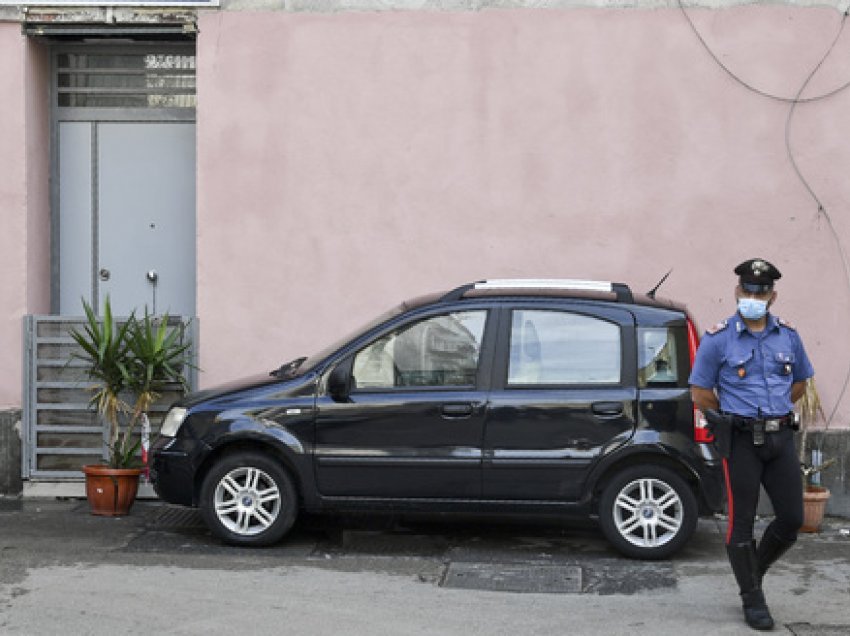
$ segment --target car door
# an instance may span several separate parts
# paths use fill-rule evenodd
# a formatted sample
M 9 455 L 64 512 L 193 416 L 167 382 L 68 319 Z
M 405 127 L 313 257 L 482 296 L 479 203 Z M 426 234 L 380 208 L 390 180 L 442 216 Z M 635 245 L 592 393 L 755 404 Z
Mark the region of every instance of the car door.
M 579 499 L 588 471 L 603 453 L 625 442 L 634 431 L 636 402 L 634 320 L 630 311 L 605 305 L 557 303 L 526 304 L 505 307 L 494 368 L 493 388 L 485 428 L 483 475 L 483 494 L 490 499 L 543 500 L 573 501 Z
M 387 498 L 479 498 L 481 493 L 481 443 L 488 395 L 481 379 L 488 376 L 492 349 L 489 345 L 487 308 L 462 309 L 432 313 L 400 322 L 371 339 L 337 365 L 350 379 L 350 387 L 342 397 L 326 390 L 318 399 L 314 463 L 319 491 L 324 496 Z

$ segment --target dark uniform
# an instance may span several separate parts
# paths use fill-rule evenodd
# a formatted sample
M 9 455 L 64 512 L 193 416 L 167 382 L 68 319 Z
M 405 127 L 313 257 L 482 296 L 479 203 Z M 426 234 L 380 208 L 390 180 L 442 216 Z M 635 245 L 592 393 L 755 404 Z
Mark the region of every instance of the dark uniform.
M 802 522 L 802 482 L 794 441 L 794 421 L 790 387 L 813 376 L 814 372 L 798 333 L 791 325 L 767 312 L 763 331 L 752 331 L 740 313 L 750 309 L 739 303 L 739 312 L 710 330 L 701 341 L 689 381 L 691 385 L 716 391 L 721 413 L 706 413 L 722 454 L 727 486 L 729 522 L 726 538 L 727 553 L 742 594 L 746 621 L 756 629 L 770 629 L 773 625 L 761 588 L 762 577 L 769 566 L 795 542 Z M 743 291 L 763 295 L 773 291 L 773 283 L 781 274 L 773 265 L 761 259 L 752 259 L 735 268 Z M 774 508 L 775 518 L 766 530 L 757 548 L 753 535 L 753 526 L 761 483 L 764 487 Z

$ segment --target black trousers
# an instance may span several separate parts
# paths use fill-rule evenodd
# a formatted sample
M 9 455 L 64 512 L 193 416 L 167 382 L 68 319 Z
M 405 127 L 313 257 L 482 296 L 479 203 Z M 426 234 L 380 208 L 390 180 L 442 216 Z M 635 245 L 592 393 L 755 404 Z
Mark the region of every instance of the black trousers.
M 753 540 L 753 528 L 760 490 L 762 483 L 771 501 L 776 516 L 771 525 L 774 532 L 783 540 L 793 543 L 803 522 L 802 479 L 792 430 L 784 428 L 777 432 L 765 434 L 765 443 L 761 446 L 754 446 L 751 431 L 733 430 L 730 458 L 723 460 L 726 479 L 729 513 L 729 524 L 726 537 L 726 544 L 739 544 Z

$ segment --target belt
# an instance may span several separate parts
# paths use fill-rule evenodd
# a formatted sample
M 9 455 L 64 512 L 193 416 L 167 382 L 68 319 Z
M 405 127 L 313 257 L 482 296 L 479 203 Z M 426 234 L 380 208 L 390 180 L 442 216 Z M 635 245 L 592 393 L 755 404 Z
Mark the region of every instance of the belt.
M 735 416 L 737 425 L 742 428 L 750 430 L 754 428 L 763 426 L 764 432 L 778 432 L 784 427 L 793 427 L 795 420 L 793 413 L 784 416 L 772 418 L 750 418 L 739 416 Z

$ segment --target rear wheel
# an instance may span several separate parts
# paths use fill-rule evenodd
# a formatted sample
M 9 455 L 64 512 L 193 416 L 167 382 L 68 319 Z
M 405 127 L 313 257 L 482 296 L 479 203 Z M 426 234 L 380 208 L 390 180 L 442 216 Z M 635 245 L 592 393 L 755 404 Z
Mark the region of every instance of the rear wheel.
M 297 515 L 297 495 L 292 480 L 285 469 L 276 461 L 265 454 L 254 452 L 242 452 L 224 456 L 208 473 L 201 488 L 200 505 L 203 518 L 213 533 L 228 543 L 235 545 L 265 546 L 278 542 L 291 528 Z
M 669 557 L 683 547 L 695 530 L 698 518 L 697 502 L 694 494 L 686 482 L 674 472 L 664 467 L 648 465 L 626 469 L 614 476 L 605 488 L 600 499 L 599 518 L 601 527 L 606 537 L 615 548 L 627 556 L 642 559 L 656 559 Z

